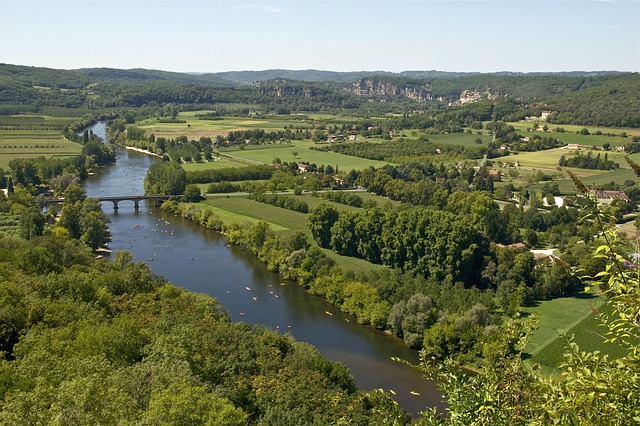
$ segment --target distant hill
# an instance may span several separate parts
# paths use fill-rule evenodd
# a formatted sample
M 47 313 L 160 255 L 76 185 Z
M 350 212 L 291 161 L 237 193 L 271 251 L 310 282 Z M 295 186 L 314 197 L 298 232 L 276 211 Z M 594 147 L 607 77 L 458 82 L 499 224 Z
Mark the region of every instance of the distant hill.
M 32 87 L 34 86 L 52 88 L 73 89 L 83 88 L 90 83 L 90 79 L 78 72 L 41 67 L 36 67 L 16 65 L 0 63 L 0 83 L 3 86 L 11 81 L 15 84 L 22 85 L 26 87 Z
M 239 84 L 248 84 L 281 79 L 308 82 L 321 82 L 352 83 L 367 77 L 405 77 L 418 79 L 427 78 L 458 79 L 482 75 L 519 77 L 520 76 L 543 76 L 580 77 L 599 76 L 619 73 L 614 71 L 599 71 L 593 72 L 583 71 L 536 73 L 526 73 L 505 71 L 494 73 L 464 72 L 455 72 L 431 70 L 410 70 L 397 73 L 385 71 L 360 71 L 342 72 L 318 70 L 313 69 L 303 70 L 272 69 L 257 71 L 239 71 L 221 72 L 203 75 L 214 75 Z
M 140 69 L 131 69 L 127 70 L 110 68 L 86 68 L 84 69 L 73 70 L 76 72 L 91 78 L 107 81 L 130 82 L 138 82 L 165 81 L 182 84 L 202 84 L 218 86 L 230 86 L 237 85 L 232 82 L 224 79 L 213 74 L 200 74 L 171 72 L 158 70 Z
M 266 112 L 286 113 L 293 111 L 356 110 L 366 104 L 380 112 L 395 112 L 400 104 L 404 110 L 421 103 L 420 109 L 455 107 L 485 101 L 509 100 L 511 113 L 518 117 L 531 113 L 531 108 L 552 110 L 549 121 L 558 124 L 574 124 L 640 127 L 639 105 L 640 93 L 640 74 L 605 71 L 592 72 L 578 71 L 551 73 L 522 73 L 516 72 L 482 73 L 410 70 L 399 73 L 380 71 L 364 71 L 342 72 L 315 70 L 286 70 L 240 71 L 198 74 L 142 69 L 88 68 L 75 70 L 63 70 L 0 63 L 0 115 L 37 111 L 44 107 L 97 109 L 118 106 L 139 107 L 151 103 L 200 105 L 207 108 L 225 104 L 245 104 L 258 105 Z
M 342 72 L 315 70 L 298 70 L 270 69 L 272 70 L 252 71 L 235 71 L 214 73 L 214 75 L 236 83 L 245 84 L 281 79 L 302 81 L 307 82 L 327 82 L 350 83 L 367 76 L 388 76 L 399 75 L 395 73 L 382 71 L 364 71 Z

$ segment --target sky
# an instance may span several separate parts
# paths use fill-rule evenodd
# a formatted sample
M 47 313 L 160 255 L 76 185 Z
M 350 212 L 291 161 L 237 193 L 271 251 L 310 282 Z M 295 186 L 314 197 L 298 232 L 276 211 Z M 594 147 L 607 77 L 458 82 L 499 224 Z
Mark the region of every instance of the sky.
M 247 0 L 136 0 L 0 0 L 0 63 L 67 69 L 95 67 L 156 69 L 183 72 L 212 72 L 273 69 L 348 71 L 382 71 L 429 70 L 475 72 L 631 71 L 640 73 L 640 0 Z

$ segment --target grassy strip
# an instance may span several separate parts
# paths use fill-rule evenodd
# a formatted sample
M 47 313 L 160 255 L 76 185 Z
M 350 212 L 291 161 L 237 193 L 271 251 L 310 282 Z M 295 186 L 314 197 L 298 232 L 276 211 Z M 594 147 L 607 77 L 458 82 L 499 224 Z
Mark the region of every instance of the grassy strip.
M 523 308 L 524 315 L 536 313 L 539 319 L 538 328 L 532 335 L 525 351 L 530 357 L 526 362 L 540 365 L 545 373 L 551 374 L 563 360 L 563 354 L 566 350 L 567 341 L 563 335 L 574 336 L 574 341 L 585 351 L 592 351 L 599 350 L 613 357 L 621 356 L 625 353 L 616 349 L 616 345 L 602 345 L 602 338 L 597 334 L 599 321 L 592 308 L 602 309 L 604 305 L 603 300 L 590 294 L 582 293 L 578 297 L 568 298 L 561 298 L 540 302 L 537 306 Z
M 311 241 L 312 237 L 307 225 L 306 214 L 264 204 L 242 197 L 213 197 L 195 205 L 199 208 L 211 208 L 220 218 L 225 223 L 241 223 L 245 222 L 256 223 L 260 221 L 265 221 L 269 223 L 274 231 L 285 235 L 298 231 L 303 231 Z M 325 254 L 336 262 L 343 271 L 351 271 L 355 273 L 366 273 L 382 269 L 382 265 L 374 265 L 364 260 L 352 257 L 338 255 L 330 250 L 322 249 Z M 312 207 L 322 202 L 329 203 L 340 211 L 353 210 L 352 207 L 315 198 L 310 194 L 305 194 L 303 199 Z

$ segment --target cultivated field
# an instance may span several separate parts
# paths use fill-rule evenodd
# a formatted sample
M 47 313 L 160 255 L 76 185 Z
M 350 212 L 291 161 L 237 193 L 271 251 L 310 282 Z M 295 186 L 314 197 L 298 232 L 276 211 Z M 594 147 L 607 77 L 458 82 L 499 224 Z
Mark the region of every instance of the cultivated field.
M 153 134 L 157 137 L 164 137 L 168 139 L 174 139 L 185 134 L 189 140 L 197 140 L 203 137 L 209 137 L 214 139 L 218 136 L 224 137 L 231 131 L 250 129 L 262 129 L 268 131 L 282 130 L 286 126 L 304 126 L 305 121 L 298 120 L 293 116 L 282 118 L 273 117 L 267 118 L 233 117 L 222 117 L 213 120 L 199 119 L 195 114 L 203 114 L 207 111 L 192 111 L 179 114 L 176 119 L 186 121 L 183 123 L 162 123 L 155 119 L 148 119 L 136 124 L 140 128 L 145 130 L 147 135 Z
M 76 143 L 66 140 L 59 132 L 55 131 L 27 130 L 29 131 L 9 130 L 0 130 L 0 166 L 6 170 L 8 169 L 8 163 L 15 158 L 30 158 L 42 156 L 49 158 L 56 156 L 65 157 L 79 154 L 82 150 L 82 146 Z
M 319 166 L 322 165 L 330 165 L 339 171 L 348 171 L 354 169 L 358 170 L 366 168 L 370 166 L 381 167 L 387 163 L 385 162 L 360 158 L 332 152 L 326 152 L 314 150 L 309 148 L 310 144 L 296 141 L 292 141 L 292 145 L 279 147 L 276 145 L 265 145 L 255 149 L 224 150 L 223 153 L 260 163 L 270 164 L 277 158 L 284 162 L 303 162 L 314 163 Z
M 624 352 L 618 351 L 616 345 L 602 345 L 602 335 L 606 329 L 599 326 L 600 322 L 595 313 L 599 310 L 607 308 L 603 301 L 592 294 L 582 293 L 578 297 L 568 298 L 561 298 L 540 302 L 538 306 L 523 308 L 525 314 L 537 313 L 539 320 L 539 328 L 534 331 L 524 352 L 532 357 L 527 362 L 541 365 L 545 373 L 552 373 L 554 368 L 563 361 L 562 355 L 566 349 L 567 341 L 562 332 L 568 337 L 573 336 L 574 340 L 583 351 L 607 350 L 611 357 L 622 356 Z
M 492 141 L 493 136 L 486 134 L 478 135 L 480 134 L 458 133 L 453 133 L 449 134 L 432 134 L 426 135 L 433 144 L 456 145 L 461 145 L 470 148 L 486 146 Z M 480 139 L 482 143 L 477 143 L 475 139 Z

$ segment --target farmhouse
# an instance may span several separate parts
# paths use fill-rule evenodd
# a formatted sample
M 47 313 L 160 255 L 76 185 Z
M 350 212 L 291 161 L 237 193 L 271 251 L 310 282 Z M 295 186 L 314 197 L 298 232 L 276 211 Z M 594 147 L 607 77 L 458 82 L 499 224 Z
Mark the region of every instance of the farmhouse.
M 547 121 L 548 117 L 551 113 L 551 111 L 545 110 L 546 111 L 542 111 L 541 116 L 541 120 Z
M 595 198 L 599 203 L 609 204 L 615 199 L 620 199 L 627 202 L 631 200 L 629 198 L 623 191 L 603 190 L 591 190 L 590 192 Z
M 489 171 L 489 175 L 495 180 L 500 182 L 502 174 L 501 170 L 497 169 L 493 169 Z
M 527 250 L 527 246 L 523 243 L 514 243 L 506 245 L 498 243 L 495 245 L 500 248 L 508 248 L 520 250 L 522 251 Z
M 298 163 L 297 166 L 299 171 L 305 173 L 303 172 L 308 172 L 310 166 L 308 164 Z

